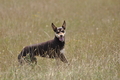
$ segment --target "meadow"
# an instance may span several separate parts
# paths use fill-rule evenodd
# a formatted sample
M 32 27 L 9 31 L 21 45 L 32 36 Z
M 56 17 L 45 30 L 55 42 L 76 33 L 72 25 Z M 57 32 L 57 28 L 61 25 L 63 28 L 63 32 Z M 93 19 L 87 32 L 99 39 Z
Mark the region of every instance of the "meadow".
M 120 0 L 0 0 L 0 80 L 120 80 Z M 56 62 L 56 60 L 47 58 L 37 57 L 38 61 L 38 65 L 29 65 L 19 66 L 18 62 L 17 57 L 20 52 L 25 46 L 42 42 L 53 39 L 54 37 L 54 33 L 51 27 L 51 23 L 53 23 L 57 26 L 60 27 L 65 19 L 67 27 L 66 32 L 66 36 L 65 55 L 68 60 L 70 65 L 65 64 L 60 61 Z

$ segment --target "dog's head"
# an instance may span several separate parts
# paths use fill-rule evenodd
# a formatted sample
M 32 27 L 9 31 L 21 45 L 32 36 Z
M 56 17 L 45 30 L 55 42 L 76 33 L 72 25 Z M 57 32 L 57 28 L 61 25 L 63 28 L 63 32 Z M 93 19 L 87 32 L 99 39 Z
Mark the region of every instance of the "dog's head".
M 54 33 L 55 31 L 55 36 L 60 40 L 58 41 L 64 42 L 65 40 L 65 32 L 66 26 L 66 22 L 64 20 L 62 27 L 56 27 L 52 22 L 52 25 L 51 25 L 53 29 Z

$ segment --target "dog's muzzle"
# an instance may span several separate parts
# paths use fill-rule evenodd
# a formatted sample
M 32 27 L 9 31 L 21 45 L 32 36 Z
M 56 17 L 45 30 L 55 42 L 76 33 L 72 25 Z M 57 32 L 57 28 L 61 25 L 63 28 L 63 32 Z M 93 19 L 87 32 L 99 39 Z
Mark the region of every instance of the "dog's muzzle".
M 62 42 L 64 42 L 65 39 L 63 35 L 60 35 L 59 40 Z
M 60 40 L 58 41 L 64 42 L 65 40 L 65 33 L 61 33 L 57 34 L 55 32 L 56 37 Z

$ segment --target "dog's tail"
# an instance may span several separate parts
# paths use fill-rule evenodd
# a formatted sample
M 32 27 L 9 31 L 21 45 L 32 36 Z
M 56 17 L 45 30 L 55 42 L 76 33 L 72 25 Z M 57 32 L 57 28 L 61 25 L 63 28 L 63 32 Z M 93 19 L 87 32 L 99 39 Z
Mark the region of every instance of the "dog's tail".
M 22 56 L 21 52 L 18 56 L 18 60 L 20 60 Z
M 21 63 L 22 54 L 22 50 L 18 56 L 18 62 Z

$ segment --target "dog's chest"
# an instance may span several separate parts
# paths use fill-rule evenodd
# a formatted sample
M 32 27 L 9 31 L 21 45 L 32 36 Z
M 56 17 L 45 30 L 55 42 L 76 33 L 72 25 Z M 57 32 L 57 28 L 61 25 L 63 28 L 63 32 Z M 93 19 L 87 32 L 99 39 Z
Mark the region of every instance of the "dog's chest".
M 59 51 L 64 54 L 65 53 L 65 49 L 64 48 Z

